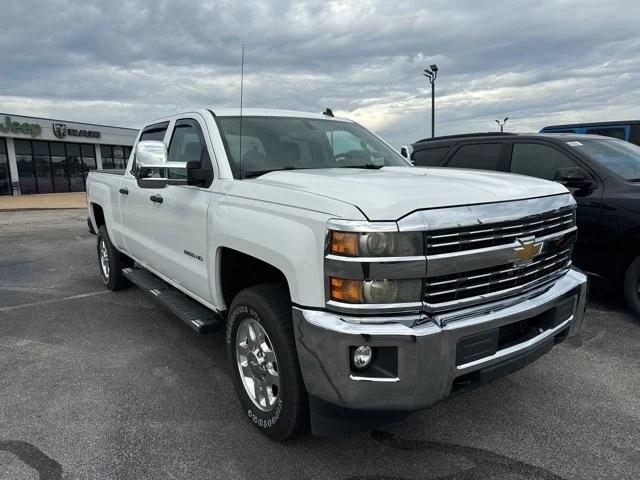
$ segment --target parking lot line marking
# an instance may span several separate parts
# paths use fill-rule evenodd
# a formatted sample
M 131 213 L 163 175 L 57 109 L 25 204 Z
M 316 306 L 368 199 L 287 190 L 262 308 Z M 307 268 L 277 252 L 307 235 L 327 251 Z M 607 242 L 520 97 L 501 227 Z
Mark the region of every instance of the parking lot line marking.
M 103 294 L 110 293 L 110 290 L 103 290 L 101 291 L 82 294 L 61 298 L 53 299 L 37 302 L 5 307 L 0 307 L 0 313 L 1 313 L 18 309 L 38 306 L 48 304 L 71 300 L 79 299 Z

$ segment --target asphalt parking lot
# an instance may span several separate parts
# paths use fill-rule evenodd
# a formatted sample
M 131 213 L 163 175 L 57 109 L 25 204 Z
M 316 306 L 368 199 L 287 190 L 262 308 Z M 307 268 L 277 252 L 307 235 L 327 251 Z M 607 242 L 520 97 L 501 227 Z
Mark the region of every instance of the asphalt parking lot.
M 96 263 L 95 237 L 88 233 L 83 210 L 0 213 L 0 479 L 209 479 L 213 478 L 432 479 L 640 479 L 640 325 L 617 298 L 604 288 L 594 288 L 582 337 L 563 343 L 537 362 L 508 377 L 410 416 L 406 421 L 366 433 L 337 438 L 305 437 L 283 445 L 271 442 L 254 429 L 237 404 L 229 376 L 222 332 L 201 338 L 135 288 L 109 293 L 101 284 Z

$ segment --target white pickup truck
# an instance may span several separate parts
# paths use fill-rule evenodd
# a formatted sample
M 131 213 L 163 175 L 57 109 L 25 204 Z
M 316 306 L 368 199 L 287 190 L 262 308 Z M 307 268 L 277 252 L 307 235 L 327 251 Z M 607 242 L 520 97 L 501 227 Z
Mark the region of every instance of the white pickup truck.
M 571 267 L 571 254 L 576 235 L 574 199 L 561 184 L 523 176 L 467 170 L 415 168 L 384 141 L 352 121 L 323 114 L 265 110 L 203 110 L 158 119 L 141 130 L 125 172 L 95 171 L 88 175 L 87 192 L 90 218 L 96 232 L 99 269 L 104 284 L 113 291 L 134 282 L 200 334 L 225 327 L 231 373 L 241 406 L 254 424 L 273 439 L 289 439 L 308 424 L 318 434 L 352 431 L 395 419 L 519 369 L 580 330 L 586 305 L 586 276 Z

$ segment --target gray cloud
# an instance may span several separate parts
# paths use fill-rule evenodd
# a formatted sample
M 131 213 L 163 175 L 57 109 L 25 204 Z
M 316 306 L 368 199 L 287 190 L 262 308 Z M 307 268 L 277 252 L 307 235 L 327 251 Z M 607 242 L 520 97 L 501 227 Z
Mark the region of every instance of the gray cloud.
M 0 37 L 3 67 L 0 71 L 0 110 L 12 112 L 136 126 L 150 118 L 197 106 L 235 106 L 239 98 L 239 61 L 242 41 L 247 45 L 245 88 L 247 105 L 320 111 L 327 105 L 356 119 L 398 145 L 426 136 L 429 89 L 420 73 L 426 64 L 438 63 L 441 72 L 437 83 L 437 134 L 495 129 L 494 119 L 510 115 L 509 130 L 536 130 L 549 123 L 638 117 L 640 60 L 637 56 L 640 39 L 637 29 L 640 7 L 635 1 L 528 1 L 467 2 L 435 1 L 254 1 L 87 1 L 80 4 L 56 0 L 41 2 L 22 0 L 4 4 Z

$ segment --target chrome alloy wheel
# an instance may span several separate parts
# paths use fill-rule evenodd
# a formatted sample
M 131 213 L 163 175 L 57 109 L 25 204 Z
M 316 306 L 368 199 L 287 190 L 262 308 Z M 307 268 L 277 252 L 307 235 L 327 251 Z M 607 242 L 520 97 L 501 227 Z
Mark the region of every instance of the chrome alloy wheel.
M 110 274 L 110 268 L 109 264 L 108 251 L 104 239 L 101 238 L 99 248 L 99 256 L 101 271 L 104 281 L 108 282 Z
M 276 353 L 266 332 L 258 322 L 250 317 L 241 321 L 236 334 L 236 357 L 239 373 L 246 391 L 256 407 L 265 412 L 271 411 L 275 406 L 278 398 L 279 388 L 279 377 Z

